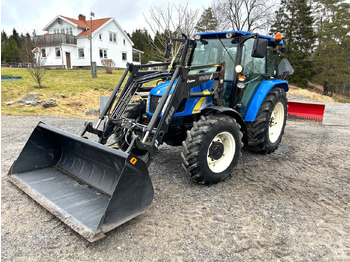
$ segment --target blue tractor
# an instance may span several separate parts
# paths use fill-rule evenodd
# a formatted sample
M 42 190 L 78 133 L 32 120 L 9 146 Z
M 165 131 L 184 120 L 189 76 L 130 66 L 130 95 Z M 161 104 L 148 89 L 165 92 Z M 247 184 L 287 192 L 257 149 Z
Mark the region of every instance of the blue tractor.
M 246 145 L 250 150 L 264 154 L 273 152 L 280 144 L 286 122 L 288 81 L 277 79 L 277 53 L 283 51 L 283 40 L 247 32 L 230 31 L 228 32 L 200 33 L 195 36 L 195 40 L 189 40 L 185 35 L 183 39 L 172 39 L 172 41 L 182 42 L 184 47 L 180 57 L 177 62 L 173 62 L 169 71 L 155 73 L 161 75 L 163 82 L 152 89 L 149 93 L 141 96 L 147 97 L 146 102 L 142 100 L 134 101 L 129 104 L 122 116 L 134 120 L 133 125 L 125 124 L 126 128 L 117 130 L 117 143 L 119 148 L 126 150 L 131 145 L 130 150 L 139 155 L 148 154 L 152 156 L 155 149 L 163 142 L 175 146 L 182 146 L 183 165 L 193 179 L 200 183 L 209 184 L 216 183 L 225 179 L 231 174 L 238 161 L 242 146 Z M 280 73 L 293 73 L 291 68 Z M 167 53 L 171 51 L 171 45 L 169 41 Z M 154 73 L 146 74 L 145 78 L 154 75 Z M 136 140 L 132 141 L 132 132 Z
M 213 184 L 224 180 L 231 175 L 241 155 L 241 151 L 244 146 L 257 153 L 268 154 L 276 150 L 280 144 L 286 123 L 288 82 L 284 79 L 294 71 L 285 59 L 277 67 L 277 54 L 283 50 L 283 40 L 248 32 L 229 31 L 227 32 L 198 33 L 193 40 L 187 38 L 169 39 L 164 57 L 169 58 L 174 43 L 182 46 L 182 51 L 169 63 L 139 65 L 127 64 L 127 68 L 113 91 L 96 124 L 86 123 L 80 137 L 69 134 L 41 123 L 36 127 L 23 150 L 9 172 L 9 179 L 67 224 L 90 241 L 95 241 L 103 237 L 105 233 L 145 211 L 153 200 L 153 188 L 147 169 L 147 164 L 155 156 L 159 146 L 163 143 L 175 146 L 182 146 L 183 167 L 196 182 L 203 184 Z M 98 136 L 97 143 L 86 138 L 87 132 Z M 148 69 L 155 67 L 164 67 L 164 70 L 152 71 Z M 278 72 L 283 75 L 282 80 L 278 79 Z M 154 83 L 156 87 L 148 87 Z

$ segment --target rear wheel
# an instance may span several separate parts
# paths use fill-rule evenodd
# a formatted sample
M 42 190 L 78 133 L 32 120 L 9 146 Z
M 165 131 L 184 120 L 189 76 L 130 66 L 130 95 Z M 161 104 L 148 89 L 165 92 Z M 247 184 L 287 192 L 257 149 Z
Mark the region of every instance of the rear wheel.
M 243 135 L 240 131 L 240 127 L 234 118 L 224 115 L 209 115 L 207 116 L 201 116 L 200 120 L 194 123 L 192 129 L 187 132 L 187 137 L 183 144 L 183 152 L 181 153 L 183 160 L 183 166 L 190 174 L 195 181 L 205 184 L 211 184 L 219 182 L 230 176 L 235 166 L 237 165 L 243 143 L 241 141 Z
M 248 145 L 250 150 L 256 152 L 260 153 L 267 154 L 271 153 L 277 149 L 281 141 L 284 130 L 286 124 L 287 108 L 287 100 L 285 91 L 281 88 L 275 87 L 270 90 L 270 91 L 264 100 L 260 108 L 255 121 L 253 122 L 247 122 L 248 138 Z

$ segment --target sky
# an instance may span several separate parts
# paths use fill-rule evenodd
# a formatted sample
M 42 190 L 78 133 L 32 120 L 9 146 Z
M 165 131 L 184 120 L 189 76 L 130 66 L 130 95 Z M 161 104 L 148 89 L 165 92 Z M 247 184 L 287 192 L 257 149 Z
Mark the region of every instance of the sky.
M 52 21 L 57 15 L 61 15 L 77 19 L 79 14 L 85 15 L 86 19 L 90 19 L 90 13 L 92 10 L 95 14 L 95 19 L 110 17 L 114 17 L 125 31 L 131 34 L 134 30 L 139 29 L 148 28 L 143 14 L 147 15 L 150 9 L 156 6 L 166 10 L 168 6 L 168 2 L 157 0 L 92 0 L 37 0 L 33 1 L 25 0 L 1 0 L 1 31 L 5 31 L 7 35 L 11 35 L 14 27 L 19 34 L 32 33 L 35 28 L 37 34 L 43 34 L 42 29 Z M 210 6 L 212 0 L 188 0 L 188 4 L 191 9 L 198 9 L 202 10 Z M 186 0 L 172 0 L 170 3 L 186 5 Z

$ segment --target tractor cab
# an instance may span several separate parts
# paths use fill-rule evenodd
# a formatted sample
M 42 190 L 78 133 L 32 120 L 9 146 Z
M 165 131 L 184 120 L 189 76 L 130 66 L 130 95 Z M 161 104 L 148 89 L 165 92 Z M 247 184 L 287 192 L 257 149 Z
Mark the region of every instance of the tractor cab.
M 195 41 L 189 40 L 187 42 L 188 46 L 179 59 L 182 63 L 186 63 L 184 58 L 188 57 L 187 64 L 190 68 L 225 63 L 224 86 L 222 105 L 237 110 L 244 117 L 246 114 L 251 101 L 258 88 L 263 81 L 277 78 L 277 52 L 283 50 L 283 42 L 280 37 L 274 38 L 248 32 L 230 31 L 228 32 L 200 33 L 195 35 Z M 213 106 L 211 97 L 204 98 L 191 98 L 183 102 L 175 117 L 197 114 L 203 109 L 209 106 Z M 163 94 L 168 83 L 167 82 L 155 88 L 150 92 L 148 114 L 152 115 L 157 102 Z M 213 79 L 204 84 L 194 87 L 190 92 L 210 91 L 213 84 Z M 210 67 L 190 70 L 189 74 L 207 73 L 216 71 L 216 67 Z M 171 45 L 168 45 L 166 55 L 170 54 Z
M 197 66 L 225 62 L 224 90 L 223 101 L 223 106 L 234 108 L 244 117 L 252 98 L 260 84 L 265 80 L 277 78 L 277 52 L 281 50 L 283 43 L 280 38 L 276 39 L 268 36 L 259 35 L 247 32 L 229 31 L 231 32 L 209 33 L 200 33 L 195 36 L 196 41 L 194 47 L 189 63 L 190 66 Z M 213 70 L 212 67 L 207 70 Z

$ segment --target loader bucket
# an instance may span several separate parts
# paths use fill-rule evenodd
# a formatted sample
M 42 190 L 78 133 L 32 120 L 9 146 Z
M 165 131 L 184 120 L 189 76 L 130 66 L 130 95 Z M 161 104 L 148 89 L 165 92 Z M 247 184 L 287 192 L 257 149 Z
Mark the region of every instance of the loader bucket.
M 18 158 L 13 164 L 8 174 L 8 179 L 65 223 L 89 241 L 94 242 L 104 237 L 105 233 L 146 211 L 153 199 L 153 187 L 145 163 L 134 155 L 125 153 L 74 135 L 69 134 L 48 126 L 40 122 L 34 130 Z
M 288 120 L 303 121 L 322 123 L 325 109 L 325 105 L 323 104 L 301 103 L 303 102 L 288 102 L 287 118 Z

